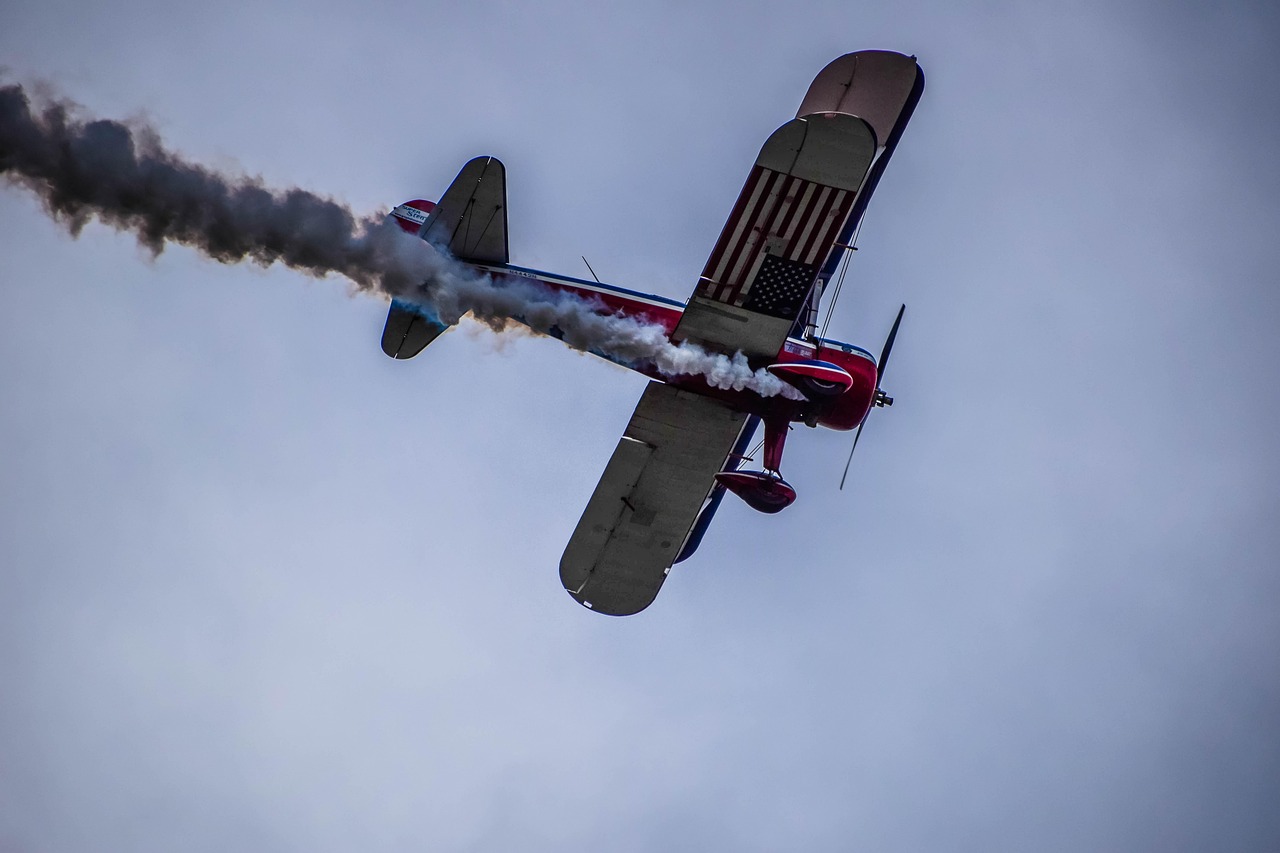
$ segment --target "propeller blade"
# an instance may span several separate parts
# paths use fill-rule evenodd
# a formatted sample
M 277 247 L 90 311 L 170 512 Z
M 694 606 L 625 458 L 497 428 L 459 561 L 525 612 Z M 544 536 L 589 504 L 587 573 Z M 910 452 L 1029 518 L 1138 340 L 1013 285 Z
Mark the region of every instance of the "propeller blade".
M 903 304 L 898 312 L 882 350 L 877 366 L 877 394 L 879 390 L 880 381 L 884 374 L 893 345 L 902 319 L 905 311 L 905 304 Z M 840 483 L 839 490 L 843 490 L 850 467 L 853 454 L 855 450 L 863 428 L 871 413 L 874 409 L 874 404 L 872 409 L 867 412 L 857 429 L 855 436 Z
M 865 417 L 861 425 L 859 425 L 855 434 L 855 438 L 849 454 L 843 474 L 840 483 L 839 490 L 843 490 L 844 485 L 848 474 L 853 454 L 859 439 L 862 429 L 866 421 Z M 867 413 L 869 417 L 870 412 Z
M 905 303 L 900 308 L 900 309 L 892 326 L 881 353 L 878 363 L 877 389 L 879 387 L 879 383 L 885 372 L 892 348 L 902 319 L 905 311 Z

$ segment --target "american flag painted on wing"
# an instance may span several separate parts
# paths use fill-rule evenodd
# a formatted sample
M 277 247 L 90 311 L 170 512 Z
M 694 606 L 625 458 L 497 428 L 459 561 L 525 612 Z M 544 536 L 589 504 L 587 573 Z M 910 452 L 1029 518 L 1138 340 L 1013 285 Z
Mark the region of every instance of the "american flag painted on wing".
M 819 270 L 850 212 L 855 192 L 831 187 L 757 165 L 752 170 L 700 278 L 697 295 L 773 316 L 795 319 Z M 752 296 L 754 291 L 763 286 L 769 291 Z

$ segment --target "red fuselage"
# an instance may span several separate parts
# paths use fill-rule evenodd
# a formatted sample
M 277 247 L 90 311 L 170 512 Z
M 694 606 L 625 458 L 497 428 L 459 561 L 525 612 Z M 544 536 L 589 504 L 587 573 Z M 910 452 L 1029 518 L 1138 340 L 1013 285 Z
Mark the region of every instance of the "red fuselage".
M 763 397 L 753 391 L 714 388 L 700 375 L 667 376 L 650 367 L 639 367 L 619 360 L 615 362 L 658 380 L 705 395 L 724 400 L 735 408 L 771 420 L 797 421 L 838 430 L 852 430 L 860 424 L 873 404 L 877 385 L 877 367 L 872 355 L 859 347 L 828 339 L 805 339 L 789 337 L 771 364 L 817 360 L 831 363 L 846 371 L 854 380 L 846 393 L 818 402 L 792 400 L 782 396 Z M 491 275 L 496 281 L 532 279 L 555 291 L 570 293 L 601 306 L 601 313 L 622 315 L 661 326 L 671 336 L 680 320 L 684 307 L 681 303 L 663 297 L 510 265 L 475 265 L 477 269 Z M 752 363 L 752 368 L 762 368 L 768 365 Z

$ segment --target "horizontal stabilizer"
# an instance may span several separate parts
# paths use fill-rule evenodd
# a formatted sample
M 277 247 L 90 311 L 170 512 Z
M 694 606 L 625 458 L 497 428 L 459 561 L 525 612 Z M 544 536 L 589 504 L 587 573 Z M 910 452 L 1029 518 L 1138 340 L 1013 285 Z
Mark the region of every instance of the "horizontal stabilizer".
M 383 351 L 392 358 L 405 359 L 415 356 L 450 327 L 434 317 L 423 307 L 397 299 L 392 302 L 385 325 L 381 343 Z

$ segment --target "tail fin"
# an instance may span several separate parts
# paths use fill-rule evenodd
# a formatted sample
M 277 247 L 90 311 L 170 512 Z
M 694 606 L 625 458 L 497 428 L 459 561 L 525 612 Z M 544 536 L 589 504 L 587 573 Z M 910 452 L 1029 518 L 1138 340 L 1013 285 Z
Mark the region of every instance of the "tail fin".
M 423 226 L 420 234 L 426 241 L 446 250 L 459 260 L 487 264 L 509 264 L 505 176 L 505 168 L 497 158 L 482 156 L 473 159 L 465 164 Z
M 424 200 L 414 200 L 401 205 L 392 212 L 392 217 L 401 228 L 419 236 L 463 261 L 496 264 L 508 264 L 505 169 L 501 161 L 491 157 L 476 157 L 465 165 L 437 204 Z M 392 301 L 382 337 L 382 349 L 390 357 L 400 359 L 412 358 L 450 327 L 423 306 L 399 299 Z
M 395 208 L 390 215 L 394 222 L 408 233 L 420 235 L 422 227 L 427 221 L 436 207 L 435 203 L 427 200 L 416 199 L 404 203 Z

